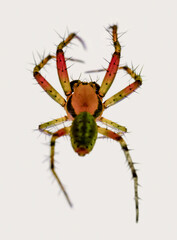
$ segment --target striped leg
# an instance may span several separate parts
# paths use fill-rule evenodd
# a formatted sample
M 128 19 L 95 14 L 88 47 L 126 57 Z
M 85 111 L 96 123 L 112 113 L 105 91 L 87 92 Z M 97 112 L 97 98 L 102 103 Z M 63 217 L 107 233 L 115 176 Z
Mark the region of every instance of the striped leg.
M 108 99 L 104 102 L 104 107 L 107 108 L 113 105 L 129 95 L 129 94 L 133 93 L 136 89 L 142 85 L 142 79 L 140 74 L 137 74 L 132 70 L 128 67 L 126 66 L 122 66 L 124 67 L 119 67 L 119 69 L 122 69 L 126 71 L 135 81 L 131 84 L 119 92 Z
M 113 42 L 115 50 L 115 52 L 113 53 L 111 61 L 108 68 L 105 76 L 102 83 L 99 91 L 99 95 L 103 98 L 111 86 L 114 79 L 116 75 L 118 69 L 120 57 L 121 47 L 118 40 L 117 33 L 117 25 L 114 25 L 110 27 L 112 30 L 112 34 Z
M 64 98 L 51 86 L 48 82 L 39 72 L 47 63 L 50 59 L 55 58 L 55 56 L 49 55 L 41 61 L 40 64 L 39 64 L 34 67 L 33 74 L 34 78 L 36 79 L 39 84 L 45 91 L 49 96 L 62 106 L 64 107 L 66 102 Z
M 114 140 L 119 142 L 123 151 L 124 151 L 125 156 L 132 173 L 132 175 L 134 182 L 135 201 L 136 215 L 136 222 L 138 222 L 139 214 L 138 192 L 138 177 L 136 171 L 136 170 L 133 163 L 130 155 L 129 152 L 126 142 L 124 140 L 120 135 L 113 132 L 109 130 L 104 128 L 98 127 L 98 132 L 101 134 L 113 139 Z
M 55 170 L 54 163 L 54 153 L 55 143 L 56 139 L 62 136 L 67 135 L 68 135 L 70 131 L 70 127 L 66 127 L 64 128 L 63 128 L 52 134 L 51 143 L 50 142 L 51 147 L 50 162 L 50 167 L 52 172 L 56 179 L 64 194 L 68 203 L 70 206 L 71 208 L 72 206 L 72 204 L 68 195 L 64 187 L 57 174 Z
M 127 132 L 127 128 L 116 123 L 103 117 L 102 117 L 98 120 L 100 121 L 106 125 L 108 125 L 113 128 L 116 129 L 117 129 L 123 132 Z
M 46 128 L 55 126 L 60 124 L 68 120 L 68 118 L 69 117 L 66 116 L 56 119 L 53 120 L 42 124 L 38 127 L 41 132 L 43 132 L 48 135 L 52 135 L 53 133 L 47 130 L 46 129 Z
M 68 75 L 66 63 L 64 55 L 63 48 L 69 44 L 73 38 L 77 38 L 82 44 L 85 47 L 84 43 L 81 38 L 78 37 L 75 33 L 71 33 L 69 36 L 58 45 L 56 54 L 57 64 L 58 75 L 59 77 L 60 83 L 64 91 L 66 96 L 68 96 L 72 93 Z
M 50 167 L 52 172 L 56 179 L 64 194 L 67 200 L 67 201 L 72 208 L 72 204 L 66 191 L 55 170 L 54 163 L 54 155 L 55 151 L 54 150 L 55 146 L 55 142 L 57 138 L 62 137 L 60 136 L 68 135 L 70 131 L 70 127 L 66 127 L 61 129 L 54 133 L 50 132 L 51 131 L 46 130 L 46 128 L 54 126 L 62 123 L 63 122 L 68 120 L 68 118 L 69 117 L 65 116 L 64 117 L 47 122 L 43 124 L 39 125 L 39 130 L 43 132 L 48 135 L 52 135 L 51 141 L 50 146 L 51 144 L 50 162 Z

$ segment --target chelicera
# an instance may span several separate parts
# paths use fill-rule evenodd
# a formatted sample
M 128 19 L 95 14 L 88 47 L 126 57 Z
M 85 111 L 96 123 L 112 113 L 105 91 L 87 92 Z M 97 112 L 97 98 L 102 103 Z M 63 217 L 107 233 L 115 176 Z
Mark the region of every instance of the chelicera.
M 51 136 L 50 147 L 50 166 L 51 170 L 62 190 L 70 206 L 73 206 L 66 191 L 55 170 L 54 160 L 55 144 L 56 140 L 62 136 L 66 135 L 70 136 L 72 146 L 74 150 L 79 156 L 83 156 L 89 153 L 94 148 L 98 133 L 119 142 L 124 153 L 128 164 L 131 171 L 134 182 L 136 217 L 136 221 L 138 221 L 139 212 L 138 195 L 138 177 L 126 143 L 122 135 L 127 131 L 126 127 L 120 125 L 112 121 L 107 119 L 102 116 L 103 112 L 109 107 L 117 103 L 135 91 L 142 83 L 142 79 L 140 75 L 135 73 L 136 72 L 127 66 L 123 66 L 119 67 L 119 63 L 121 51 L 121 47 L 118 40 L 117 29 L 117 24 L 110 27 L 112 33 L 112 37 L 114 48 L 114 52 L 101 85 L 100 87 L 96 82 L 83 82 L 79 80 L 69 81 L 68 73 L 65 59 L 63 49 L 66 46 L 75 38 L 84 43 L 75 33 L 71 34 L 57 46 L 56 56 L 50 55 L 43 59 L 39 64 L 34 67 L 33 73 L 34 77 L 42 88 L 44 89 L 49 96 L 63 107 L 66 112 L 65 116 L 39 125 L 39 130 L 46 134 Z M 56 62 L 59 80 L 66 97 L 64 98 L 57 92 L 41 74 L 40 71 L 50 59 L 56 59 Z M 111 86 L 118 70 L 119 69 L 123 70 L 128 73 L 135 81 L 108 99 L 103 101 L 103 99 Z M 66 121 L 73 121 L 69 127 L 64 127 L 54 132 L 47 130 L 49 128 L 60 124 Z M 103 128 L 97 125 L 98 121 L 112 128 L 113 130 L 107 128 Z

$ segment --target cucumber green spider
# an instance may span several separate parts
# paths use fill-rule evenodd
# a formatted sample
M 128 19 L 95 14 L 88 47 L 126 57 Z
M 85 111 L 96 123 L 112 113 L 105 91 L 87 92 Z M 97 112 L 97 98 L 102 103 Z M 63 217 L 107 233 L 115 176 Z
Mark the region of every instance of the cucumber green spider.
M 39 64 L 34 67 L 33 75 L 39 84 L 46 92 L 46 93 L 64 108 L 66 112 L 66 116 L 44 123 L 39 126 L 39 130 L 46 134 L 51 136 L 50 149 L 51 147 L 50 158 L 50 162 L 51 170 L 62 190 L 70 206 L 73 206 L 66 191 L 55 170 L 54 161 L 55 140 L 65 135 L 70 135 L 72 147 L 79 156 L 83 156 L 92 150 L 96 141 L 98 133 L 119 142 L 124 153 L 128 164 L 131 171 L 134 182 L 136 217 L 136 221 L 138 221 L 139 214 L 138 193 L 138 177 L 126 143 L 121 134 L 127 132 L 127 128 L 107 119 L 102 116 L 104 110 L 120 101 L 136 90 L 143 83 L 140 74 L 137 74 L 127 66 L 119 67 L 119 63 L 121 51 L 121 47 L 118 40 L 117 31 L 117 24 L 110 27 L 112 33 L 112 37 L 114 48 L 114 52 L 101 85 L 100 87 L 96 82 L 83 82 L 79 80 L 69 81 L 68 73 L 64 55 L 63 48 L 70 43 L 73 38 L 77 39 L 84 45 L 83 41 L 74 33 L 71 34 L 57 46 L 56 56 L 50 55 L 43 59 Z M 63 98 L 48 82 L 40 73 L 41 68 L 43 68 L 48 61 L 53 58 L 56 58 L 57 69 L 60 83 L 65 94 L 66 98 Z M 119 69 L 123 70 L 129 74 L 135 81 L 111 97 L 104 101 L 102 100 L 111 86 L 118 70 Z M 66 121 L 72 121 L 71 126 L 62 128 L 55 132 L 52 132 L 46 129 L 48 128 L 62 123 Z M 115 129 L 119 130 L 119 133 L 110 130 L 106 128 L 103 128 L 97 125 L 97 122 L 100 122 Z

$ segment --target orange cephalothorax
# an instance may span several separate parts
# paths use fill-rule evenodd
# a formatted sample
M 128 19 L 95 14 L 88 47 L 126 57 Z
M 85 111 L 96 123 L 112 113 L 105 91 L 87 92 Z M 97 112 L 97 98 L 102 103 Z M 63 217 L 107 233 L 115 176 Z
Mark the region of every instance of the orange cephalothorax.
M 74 80 L 76 81 L 71 82 L 71 86 L 73 93 L 69 98 L 67 102 L 67 107 L 66 107 L 68 112 L 72 117 L 73 118 L 75 117 L 82 112 L 87 112 L 91 114 L 95 118 L 96 118 L 101 115 L 101 114 L 103 110 L 103 106 L 102 101 L 99 95 L 98 96 L 98 91 L 100 87 L 97 83 L 93 82 L 87 83 L 89 82 L 82 82 L 78 80 Z

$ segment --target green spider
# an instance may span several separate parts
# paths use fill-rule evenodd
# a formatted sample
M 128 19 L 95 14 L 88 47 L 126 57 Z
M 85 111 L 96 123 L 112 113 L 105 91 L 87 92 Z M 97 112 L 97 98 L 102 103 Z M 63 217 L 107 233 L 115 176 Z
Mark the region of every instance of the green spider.
M 118 39 L 117 32 L 117 24 L 110 27 L 112 31 L 112 37 L 115 50 L 113 54 L 104 78 L 100 87 L 96 82 L 83 82 L 79 80 L 69 81 L 68 73 L 64 55 L 63 48 L 69 44 L 73 38 L 77 38 L 83 45 L 83 41 L 74 33 L 71 34 L 57 46 L 56 56 L 49 55 L 40 62 L 40 64 L 35 66 L 33 73 L 34 77 L 42 88 L 46 91 L 46 93 L 64 108 L 66 112 L 66 116 L 44 123 L 39 126 L 39 130 L 46 134 L 51 136 L 51 140 L 50 145 L 51 149 L 50 158 L 50 166 L 51 170 L 62 190 L 70 206 L 73 206 L 66 191 L 55 170 L 54 161 L 54 151 L 56 139 L 65 135 L 69 135 L 71 139 L 71 143 L 74 150 L 80 156 L 87 154 L 92 150 L 96 141 L 98 133 L 99 133 L 120 143 L 131 171 L 134 182 L 136 217 L 137 222 L 139 217 L 138 190 L 138 177 L 126 143 L 121 134 L 127 132 L 127 128 L 107 119 L 102 116 L 104 110 L 120 101 L 136 90 L 143 83 L 140 74 L 137 74 L 127 66 L 119 67 L 119 64 L 121 49 Z M 51 58 L 56 58 L 57 69 L 60 83 L 66 96 L 65 100 L 48 82 L 40 73 L 40 71 Z M 111 86 L 119 68 L 127 72 L 135 81 L 108 99 L 103 102 L 103 99 Z M 68 120 L 72 122 L 71 126 L 62 128 L 55 132 L 51 132 L 46 128 L 58 125 Z M 115 129 L 119 130 L 119 134 L 106 128 L 103 128 L 97 125 L 97 122 L 100 122 Z

